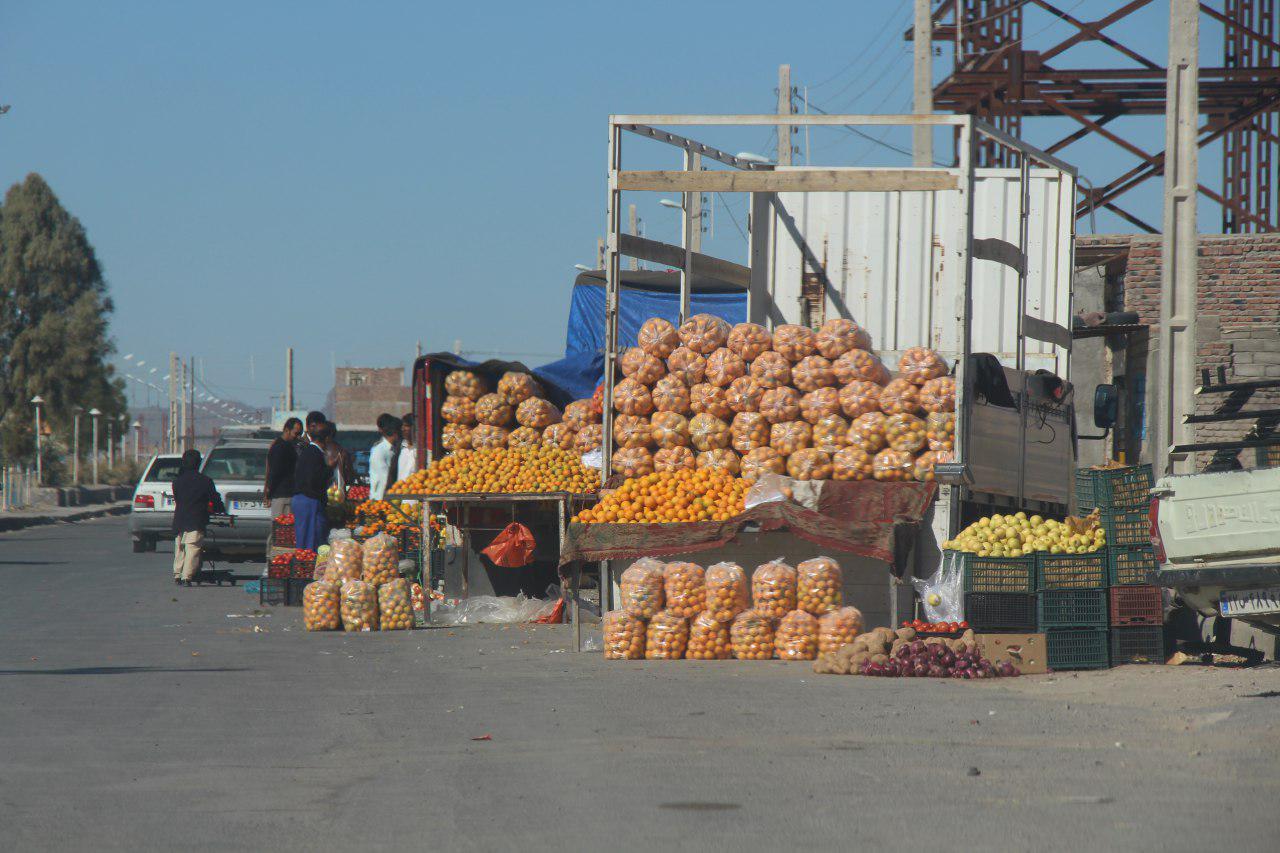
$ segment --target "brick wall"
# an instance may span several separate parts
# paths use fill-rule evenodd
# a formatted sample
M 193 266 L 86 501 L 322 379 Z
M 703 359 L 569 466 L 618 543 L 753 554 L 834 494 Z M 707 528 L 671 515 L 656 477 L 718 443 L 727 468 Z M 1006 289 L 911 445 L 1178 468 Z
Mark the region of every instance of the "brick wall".
M 1220 365 L 1230 379 L 1280 378 L 1280 234 L 1242 235 L 1201 235 L 1199 250 L 1199 288 L 1197 296 L 1197 322 L 1198 366 L 1215 372 Z M 1153 329 L 1147 375 L 1155 376 L 1160 306 L 1161 246 L 1159 235 L 1107 235 L 1077 239 L 1078 250 L 1100 251 L 1129 249 L 1126 261 L 1107 297 L 1107 309 L 1136 311 Z M 1241 437 L 1255 422 L 1247 421 L 1197 425 L 1197 441 L 1235 440 Z M 1280 408 L 1280 391 L 1258 391 L 1242 406 L 1247 409 Z M 1216 412 L 1227 395 L 1205 395 L 1197 398 L 1198 413 Z M 1254 453 L 1243 453 L 1239 460 L 1247 467 L 1253 467 Z M 1199 464 L 1208 464 L 1211 454 L 1200 454 Z
M 374 425 L 379 414 L 386 413 L 399 416 L 410 410 L 411 389 L 404 384 L 404 368 L 372 368 L 342 367 L 335 370 L 335 382 L 333 393 L 335 420 L 339 424 L 366 426 Z

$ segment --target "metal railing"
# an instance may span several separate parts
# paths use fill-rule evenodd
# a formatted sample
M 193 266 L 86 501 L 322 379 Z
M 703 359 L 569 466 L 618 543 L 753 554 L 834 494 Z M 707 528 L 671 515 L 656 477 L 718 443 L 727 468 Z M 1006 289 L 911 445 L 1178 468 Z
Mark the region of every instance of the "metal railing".
M 0 511 L 23 509 L 32 505 L 33 491 L 37 484 L 36 472 L 30 468 L 22 468 L 11 466 L 0 467 Z

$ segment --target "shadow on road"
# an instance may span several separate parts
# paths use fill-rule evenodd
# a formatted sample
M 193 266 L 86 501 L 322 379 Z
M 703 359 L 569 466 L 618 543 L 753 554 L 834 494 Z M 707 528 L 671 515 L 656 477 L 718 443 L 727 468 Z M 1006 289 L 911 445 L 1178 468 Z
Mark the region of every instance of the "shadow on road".
M 161 673 L 243 672 L 249 668 L 231 667 L 183 668 L 169 667 L 122 666 L 114 667 L 87 667 L 52 669 L 0 669 L 0 675 L 109 675 Z
M 52 561 L 30 560 L 0 560 L 0 565 L 17 566 L 37 566 L 60 565 L 68 565 L 70 561 Z

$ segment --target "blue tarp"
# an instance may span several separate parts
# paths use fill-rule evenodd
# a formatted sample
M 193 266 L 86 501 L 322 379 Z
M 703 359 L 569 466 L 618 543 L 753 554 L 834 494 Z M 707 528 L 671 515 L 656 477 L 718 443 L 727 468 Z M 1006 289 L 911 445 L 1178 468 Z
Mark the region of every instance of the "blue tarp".
M 533 370 L 536 374 L 568 392 L 576 399 L 589 398 L 603 377 L 605 288 L 595 285 L 576 285 L 572 292 L 567 328 L 565 358 Z M 679 314 L 679 298 L 678 293 L 624 289 L 620 292 L 619 343 L 622 349 L 635 345 L 640 326 L 651 317 L 661 317 L 675 323 Z M 690 301 L 693 313 L 707 313 L 719 316 L 732 324 L 746 321 L 746 292 L 693 294 Z

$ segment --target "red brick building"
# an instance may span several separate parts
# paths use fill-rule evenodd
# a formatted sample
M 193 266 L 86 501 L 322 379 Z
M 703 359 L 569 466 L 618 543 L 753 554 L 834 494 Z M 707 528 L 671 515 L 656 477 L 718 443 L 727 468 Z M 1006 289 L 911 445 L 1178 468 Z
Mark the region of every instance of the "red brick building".
M 335 380 L 333 392 L 334 418 L 336 423 L 349 427 L 373 427 L 379 414 L 385 413 L 400 416 L 409 411 L 411 390 L 405 383 L 405 370 L 401 367 L 374 368 L 356 367 L 340 367 L 335 369 Z
M 1223 366 L 1228 380 L 1280 379 L 1280 234 L 1204 235 L 1200 237 L 1197 335 L 1199 366 L 1214 371 Z M 1103 304 L 1105 310 L 1138 312 L 1141 322 L 1150 326 L 1150 334 L 1107 342 L 1110 377 L 1123 379 L 1131 393 L 1146 401 L 1146 411 L 1154 411 L 1152 394 L 1158 395 L 1161 389 L 1146 387 L 1145 376 L 1156 376 L 1160 303 L 1161 237 L 1146 234 L 1086 236 L 1077 239 L 1077 267 L 1098 269 L 1104 276 Z M 1234 440 L 1255 426 L 1253 420 L 1196 425 L 1197 441 Z M 1243 409 L 1280 408 L 1280 391 L 1257 391 L 1243 405 Z M 1196 398 L 1199 413 L 1213 412 L 1226 400 L 1226 395 L 1206 395 Z M 1244 467 L 1254 467 L 1254 453 L 1248 450 L 1239 457 Z M 1146 414 L 1139 409 L 1128 413 L 1140 425 Z M 1199 462 L 1206 465 L 1211 454 L 1200 454 Z M 1150 459 L 1144 448 L 1137 448 L 1140 457 Z M 1092 388 L 1083 386 L 1078 392 L 1089 393 Z

